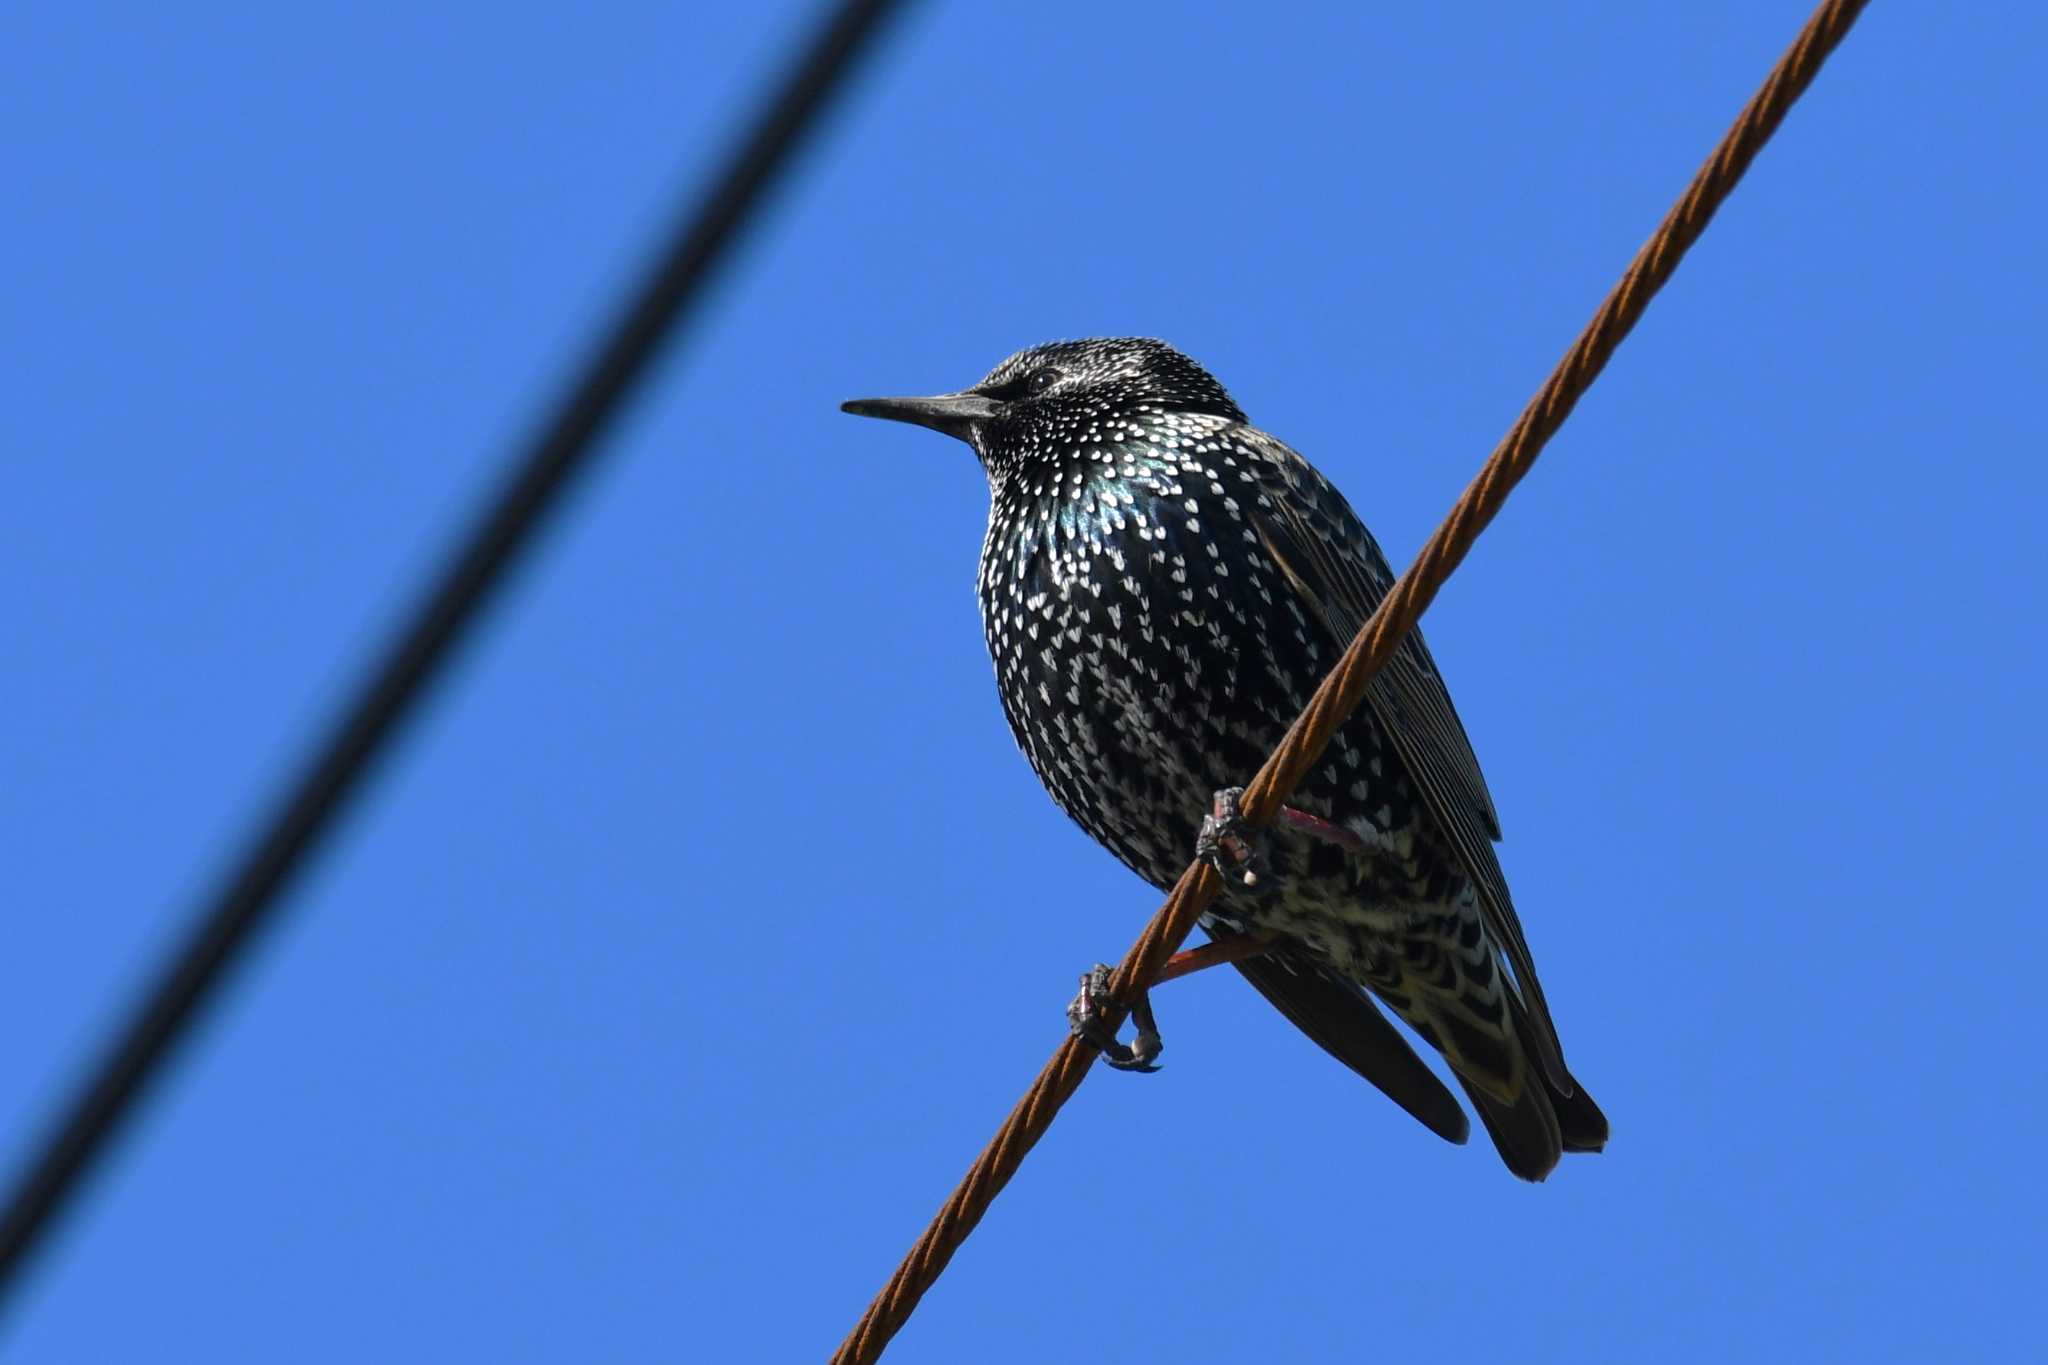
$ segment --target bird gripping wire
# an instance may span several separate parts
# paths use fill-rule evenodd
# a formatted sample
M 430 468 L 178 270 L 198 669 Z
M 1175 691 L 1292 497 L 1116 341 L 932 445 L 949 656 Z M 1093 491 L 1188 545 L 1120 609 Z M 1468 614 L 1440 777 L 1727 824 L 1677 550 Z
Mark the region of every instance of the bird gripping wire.
M 1240 814 L 1250 826 L 1264 825 L 1319 758 L 1332 735 L 1360 702 L 1374 675 L 1398 647 L 1647 307 L 1865 6 L 1868 0 L 1824 0 L 1740 115 L 1445 519 L 1382 602 L 1244 792 Z M 1097 1056 L 1093 1048 L 1071 1037 L 1061 1045 L 836 1352 L 833 1365 L 867 1365 L 877 1359 L 1080 1083 Z M 1198 860 L 1186 870 L 1111 978 L 1110 991 L 1121 1006 L 1113 1025 L 1184 940 L 1224 884 L 1212 866 Z

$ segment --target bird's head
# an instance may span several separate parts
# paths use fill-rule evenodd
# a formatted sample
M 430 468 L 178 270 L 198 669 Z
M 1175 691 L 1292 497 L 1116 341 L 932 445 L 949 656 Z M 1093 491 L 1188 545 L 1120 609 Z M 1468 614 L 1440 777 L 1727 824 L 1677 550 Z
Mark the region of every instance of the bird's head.
M 1043 344 L 1012 355 L 971 388 L 930 397 L 860 399 L 841 404 L 844 412 L 920 424 L 956 437 L 972 445 L 990 470 L 1100 440 L 1113 440 L 1118 427 L 1142 427 L 1174 414 L 1204 414 L 1240 423 L 1246 417 L 1209 372 L 1165 343 L 1147 338 L 1099 338 Z

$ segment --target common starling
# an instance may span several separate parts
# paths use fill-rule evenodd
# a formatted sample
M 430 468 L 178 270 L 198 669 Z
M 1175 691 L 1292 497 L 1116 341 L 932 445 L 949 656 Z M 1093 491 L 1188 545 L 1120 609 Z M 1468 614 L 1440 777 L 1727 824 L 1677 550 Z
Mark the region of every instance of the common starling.
M 1249 854 L 1250 836 L 1228 820 L 1231 791 L 1254 773 L 1394 581 L 1381 549 L 1341 495 L 1304 457 L 1255 427 L 1210 373 L 1159 340 L 1122 338 L 1051 343 L 1014 354 L 971 388 L 937 397 L 853 400 L 845 412 L 916 423 L 962 439 L 978 453 L 993 499 L 979 570 L 979 599 L 1002 702 L 1017 743 L 1057 804 L 1131 869 L 1162 890 L 1174 884 L 1198 843 L 1226 861 Z M 1258 835 L 1258 876 L 1232 878 L 1202 923 L 1211 936 L 1260 936 L 1272 947 L 1235 964 L 1251 984 L 1307 1035 L 1448 1141 L 1464 1142 L 1470 1127 L 1455 1098 L 1372 1003 L 1379 999 L 1444 1056 L 1513 1173 L 1540 1181 L 1566 1151 L 1599 1151 L 1609 1132 L 1604 1115 L 1569 1073 L 1497 856 L 1498 818 L 1461 722 L 1419 632 L 1411 634 L 1290 800 L 1289 815 Z

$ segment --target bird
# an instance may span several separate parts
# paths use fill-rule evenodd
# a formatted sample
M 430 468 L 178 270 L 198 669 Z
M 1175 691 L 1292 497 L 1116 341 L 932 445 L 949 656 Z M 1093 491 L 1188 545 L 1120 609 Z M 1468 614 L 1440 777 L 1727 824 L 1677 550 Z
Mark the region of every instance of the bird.
M 1539 1182 L 1569 1153 L 1603 1149 L 1608 1119 L 1569 1071 L 1498 857 L 1499 818 L 1465 730 L 1419 629 L 1408 636 L 1271 826 L 1253 833 L 1237 819 L 1233 801 L 1395 580 L 1379 545 L 1339 491 L 1301 454 L 1255 426 L 1210 372 L 1161 340 L 1124 336 L 1053 342 L 1018 351 L 969 388 L 929 397 L 852 399 L 843 412 L 924 426 L 969 444 L 991 490 L 977 594 L 1002 706 L 1018 746 L 1056 804 L 1127 867 L 1159 889 L 1171 888 L 1196 850 L 1235 873 L 1200 923 L 1211 938 L 1253 946 L 1234 966 L 1301 1031 L 1448 1142 L 1466 1142 L 1471 1125 L 1455 1097 L 1377 1006 L 1383 1005 L 1442 1056 L 1514 1176 Z

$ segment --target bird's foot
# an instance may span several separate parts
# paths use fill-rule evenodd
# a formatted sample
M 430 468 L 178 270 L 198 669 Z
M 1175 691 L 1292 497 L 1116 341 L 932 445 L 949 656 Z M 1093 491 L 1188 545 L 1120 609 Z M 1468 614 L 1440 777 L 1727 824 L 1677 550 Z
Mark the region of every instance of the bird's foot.
M 1240 809 L 1244 788 L 1227 788 L 1214 793 L 1212 813 L 1205 818 L 1196 842 L 1196 857 L 1211 864 L 1227 880 L 1236 880 L 1248 888 L 1258 885 L 1264 858 L 1253 831 L 1244 822 Z M 1372 853 L 1373 845 L 1354 831 L 1293 807 L 1281 806 L 1273 819 L 1276 824 L 1355 853 Z
M 1239 881 L 1248 889 L 1258 883 L 1259 849 L 1239 810 L 1244 788 L 1234 787 L 1220 790 L 1214 794 L 1211 814 L 1204 819 L 1196 842 L 1195 855 L 1213 867 L 1228 881 Z
M 1107 1023 L 1104 1012 L 1114 1004 L 1109 992 L 1111 969 L 1100 962 L 1080 978 L 1080 991 L 1066 1009 L 1072 1035 L 1098 1049 L 1107 1065 L 1126 1071 L 1152 1072 L 1161 1069 L 1154 1063 L 1164 1047 L 1146 994 L 1141 993 L 1131 1006 L 1130 1016 L 1137 1028 L 1134 1043 L 1128 1046 L 1119 1041 Z

